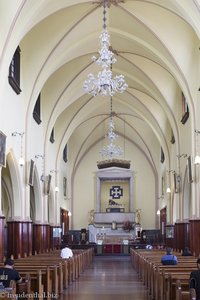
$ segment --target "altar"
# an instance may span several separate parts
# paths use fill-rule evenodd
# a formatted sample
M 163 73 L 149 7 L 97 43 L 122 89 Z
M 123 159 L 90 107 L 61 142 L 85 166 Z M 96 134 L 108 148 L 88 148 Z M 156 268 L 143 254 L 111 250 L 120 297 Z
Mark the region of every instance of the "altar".
M 114 230 L 109 226 L 110 227 L 102 226 L 97 226 L 93 224 L 91 224 L 88 226 L 89 236 L 89 242 L 91 243 L 95 243 L 100 245 L 103 244 L 125 244 L 129 242 L 127 241 L 134 239 L 135 237 L 135 230 L 131 230 L 130 232 L 125 232 L 122 227 L 118 227 L 116 228 L 118 229 Z
M 133 223 L 135 222 L 135 213 L 133 212 L 126 212 L 120 213 L 122 212 L 117 212 L 111 213 L 113 212 L 103 213 L 105 212 L 99 213 L 101 212 L 97 213 L 95 211 L 94 216 L 94 224 L 102 224 L 102 226 L 105 224 L 110 224 L 110 228 L 113 221 L 115 221 L 118 225 L 122 225 L 124 222 L 129 221 Z
M 127 221 L 132 225 L 136 225 L 135 214 L 133 206 L 133 171 L 128 168 L 122 167 L 125 165 L 118 162 L 122 162 L 124 161 L 112 160 L 112 166 L 107 167 L 103 164 L 104 168 L 100 168 L 96 173 L 96 180 L 97 192 L 95 209 L 91 210 L 92 216 L 90 213 L 89 236 L 89 242 L 106 245 L 121 245 L 128 244 L 129 240 L 134 239 L 137 235 L 138 226 L 133 226 L 133 229 L 128 232 L 124 230 L 124 225 Z M 130 168 L 130 161 L 128 165 Z

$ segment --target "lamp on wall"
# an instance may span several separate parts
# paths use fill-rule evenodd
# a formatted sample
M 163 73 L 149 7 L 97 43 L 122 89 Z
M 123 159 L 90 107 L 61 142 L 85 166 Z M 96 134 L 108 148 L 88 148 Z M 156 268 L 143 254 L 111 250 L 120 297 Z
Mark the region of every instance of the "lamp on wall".
M 177 155 L 178 160 L 179 159 L 188 157 L 186 156 L 188 155 L 184 153 L 182 154 Z
M 169 193 L 167 194 L 171 193 L 170 182 L 170 173 L 173 172 L 173 173 L 176 171 L 172 170 L 168 170 L 167 173 L 167 186 L 166 193 Z
M 72 214 L 71 211 L 68 211 L 68 215 L 69 217 L 73 215 Z
M 51 172 L 49 173 L 56 173 L 57 175 L 58 171 L 59 170 L 53 169 L 49 171 Z
M 99 36 L 101 48 L 99 51 L 99 58 L 93 56 L 91 60 L 95 61 L 103 70 L 98 72 L 97 78 L 92 74 L 90 73 L 87 80 L 85 80 L 83 87 L 86 92 L 96 97 L 99 93 L 103 96 L 113 96 L 117 92 L 122 93 L 126 90 L 128 86 L 125 81 L 123 75 L 118 75 L 113 78 L 111 67 L 113 63 L 117 61 L 114 54 L 111 50 L 109 38 L 110 38 L 109 34 L 107 30 L 106 21 L 106 6 L 110 7 L 110 1 L 104 0 L 100 2 L 102 2 L 103 8 L 103 30 Z
M 166 193 L 171 193 L 171 188 L 168 186 L 166 190 Z
M 57 175 L 58 171 L 59 170 L 53 169 L 49 171 L 51 172 L 49 173 L 55 173 L 56 174 L 56 178 L 55 179 L 57 185 Z M 59 192 L 59 188 L 56 184 L 55 188 L 55 192 L 58 193 Z
M 12 136 L 14 136 L 14 137 L 18 135 L 19 137 L 20 135 L 21 141 L 21 146 L 20 153 L 20 157 L 18 161 L 18 162 L 21 167 L 24 166 L 25 162 L 23 156 L 23 140 L 24 132 L 20 133 L 18 132 L 14 132 L 13 131 Z
M 40 179 L 43 183 L 45 181 L 44 168 L 44 155 L 35 155 L 35 157 L 36 159 L 41 158 L 42 160 L 42 174 L 40 178 Z
M 199 152 L 199 143 L 198 136 L 200 132 L 199 130 L 195 130 L 196 136 L 196 155 L 194 160 L 194 164 L 197 165 L 199 165 L 200 163 L 200 156 L 198 150 Z
M 55 192 L 59 192 L 59 187 L 57 185 L 55 188 Z

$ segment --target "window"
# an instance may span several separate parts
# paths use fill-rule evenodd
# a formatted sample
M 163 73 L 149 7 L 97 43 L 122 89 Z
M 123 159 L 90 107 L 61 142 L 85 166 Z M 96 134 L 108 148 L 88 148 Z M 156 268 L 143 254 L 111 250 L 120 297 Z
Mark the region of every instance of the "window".
M 18 46 L 14 54 L 10 64 L 9 70 L 9 74 L 8 79 L 9 83 L 13 89 L 17 94 L 20 94 L 21 90 L 20 87 L 20 50 L 19 46 Z
M 0 167 L 6 167 L 6 135 L 2 132 L 0 130 Z
M 173 145 L 175 143 L 175 139 L 173 131 L 172 130 L 171 136 L 171 140 L 170 141 Z
M 161 148 L 161 160 L 160 158 L 161 163 L 164 163 L 165 159 L 165 157 L 162 147 Z
M 40 124 L 41 122 L 41 98 L 40 93 L 35 104 L 35 106 L 33 112 L 33 117 L 37 124 Z
M 67 154 L 67 144 L 66 144 L 63 150 L 63 159 L 65 163 L 66 163 L 68 159 Z
M 185 124 L 189 117 L 189 110 L 187 102 L 185 97 L 183 93 L 182 94 L 182 116 L 181 123 L 184 124 Z
M 54 134 L 54 129 L 53 127 L 50 137 L 50 142 L 53 143 L 54 143 L 55 139 Z

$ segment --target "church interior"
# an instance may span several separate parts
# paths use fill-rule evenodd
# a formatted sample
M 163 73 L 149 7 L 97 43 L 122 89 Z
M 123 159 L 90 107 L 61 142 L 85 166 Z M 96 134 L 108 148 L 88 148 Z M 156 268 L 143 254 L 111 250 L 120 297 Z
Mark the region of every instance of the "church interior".
M 0 115 L 0 261 L 6 256 L 24 257 L 58 248 L 63 241 L 74 246 L 95 246 L 96 253 L 102 256 L 103 252 L 130 253 L 130 246 L 150 244 L 161 247 L 169 246 L 180 252 L 186 245 L 195 256 L 199 255 L 200 245 L 200 111 L 200 2 L 196 0 L 55 0 L 9 0 L 0 2 L 0 100 L 1 104 Z

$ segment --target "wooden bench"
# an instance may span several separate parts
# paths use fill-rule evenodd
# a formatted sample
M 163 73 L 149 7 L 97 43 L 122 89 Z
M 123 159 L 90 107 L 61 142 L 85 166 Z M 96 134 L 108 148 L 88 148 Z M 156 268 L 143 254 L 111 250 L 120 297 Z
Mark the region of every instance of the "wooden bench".
M 60 256 L 60 250 L 56 250 L 48 253 L 43 253 L 21 258 L 15 259 L 15 264 L 16 268 L 23 277 L 29 274 L 31 282 L 31 288 L 37 297 L 35 298 L 42 298 L 42 295 L 49 300 L 52 296 L 57 296 L 62 293 L 65 288 L 75 280 L 79 277 L 86 267 L 92 262 L 94 254 L 94 249 L 90 248 L 91 249 L 85 249 L 73 250 L 74 256 L 69 259 L 62 259 Z
M 164 252 L 162 251 L 149 251 L 145 250 L 139 251 L 131 248 L 131 261 L 133 265 L 137 271 L 139 276 L 147 288 L 151 299 L 160 300 L 171 300 L 176 298 L 176 281 L 179 280 L 182 286 L 182 295 L 184 291 L 189 293 L 189 277 L 192 270 L 196 269 L 196 257 L 183 257 L 178 253 L 174 253 L 178 258 L 178 264 L 173 266 L 163 266 L 161 263 L 161 258 Z
M 15 281 L 11 280 L 9 287 L 10 288 L 7 288 L 0 290 L 0 298 L 4 300 L 15 299 L 13 300 L 17 299 L 16 292 L 16 285 Z
M 176 296 L 175 300 L 196 300 L 196 294 L 195 289 L 189 289 L 189 291 L 184 291 L 182 290 L 182 286 L 180 280 L 177 280 L 176 283 Z
M 20 283 L 16 284 L 16 290 L 17 298 L 21 300 L 21 299 L 24 300 L 29 300 L 27 299 L 33 300 L 34 298 L 34 293 L 32 289 L 31 288 L 31 280 L 29 274 L 26 274 L 25 278 L 24 276 L 24 281 Z
M 91 248 L 87 249 L 83 249 L 73 250 L 74 254 L 72 258 L 68 259 L 62 259 L 60 256 L 60 250 L 56 250 L 48 252 L 27 256 L 21 258 L 15 259 L 15 265 L 20 274 L 24 278 L 29 276 L 30 280 L 29 284 L 29 288 L 25 287 L 24 282 L 19 288 L 19 294 L 22 296 L 29 294 L 29 300 L 32 300 L 31 297 L 41 300 L 45 298 L 48 300 L 52 298 L 58 297 L 68 286 L 70 284 L 77 279 L 88 265 L 92 262 L 94 255 L 94 249 Z M 4 264 L 0 263 L 1 267 Z
M 49 294 L 53 293 L 58 295 L 59 294 L 58 283 L 59 278 L 58 277 L 58 272 L 57 265 L 48 266 L 44 265 L 34 264 L 36 265 L 24 264 L 25 263 L 19 264 L 20 263 L 16 264 L 16 268 L 19 272 L 22 277 L 26 276 L 26 274 L 29 274 L 31 279 L 31 287 L 33 284 L 33 280 L 34 282 L 34 287 L 39 287 L 35 281 L 41 276 L 42 289 L 45 294 L 49 293 Z M 34 289 L 34 291 L 39 293 L 39 291 Z

